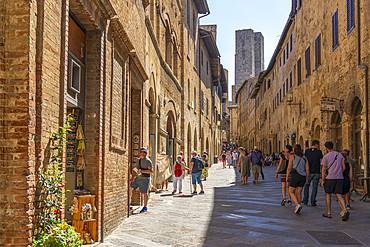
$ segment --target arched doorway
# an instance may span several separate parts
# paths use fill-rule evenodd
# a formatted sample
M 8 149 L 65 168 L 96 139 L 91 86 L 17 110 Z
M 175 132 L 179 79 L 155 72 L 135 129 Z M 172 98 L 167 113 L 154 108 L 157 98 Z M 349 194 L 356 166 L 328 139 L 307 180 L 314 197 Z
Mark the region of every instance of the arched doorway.
M 319 140 L 320 142 L 320 127 L 318 124 L 315 128 L 314 134 L 314 138 L 315 140 Z
M 331 126 L 333 131 L 334 149 L 335 150 L 341 152 L 343 147 L 342 146 L 342 132 L 341 117 L 338 111 L 335 111 L 332 116 L 331 121 Z
M 167 150 L 166 154 L 170 157 L 171 162 L 170 163 L 172 168 L 176 153 L 175 152 L 175 144 L 174 139 L 176 134 L 175 131 L 175 124 L 173 114 L 171 110 L 167 115 L 167 122 L 166 126 L 167 126 L 166 130 L 168 134 L 167 139 Z M 170 176 L 169 181 L 172 182 L 172 177 L 171 178 Z
M 304 144 L 303 136 L 300 136 L 299 143 L 303 149 L 305 147 Z
M 363 106 L 359 98 L 357 96 L 352 103 L 351 108 L 353 115 L 353 134 L 354 132 L 353 139 L 353 157 L 356 163 L 356 174 L 361 174 L 362 153 L 361 151 L 362 147 L 361 136 L 361 115 Z M 358 179 L 356 185 L 361 186 L 361 181 L 359 180 Z

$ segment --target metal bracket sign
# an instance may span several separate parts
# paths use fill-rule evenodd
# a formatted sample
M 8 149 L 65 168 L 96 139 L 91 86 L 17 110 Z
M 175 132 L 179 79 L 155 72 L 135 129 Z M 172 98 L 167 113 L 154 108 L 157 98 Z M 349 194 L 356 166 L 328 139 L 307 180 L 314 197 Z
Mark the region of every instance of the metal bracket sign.
M 335 104 L 336 103 L 332 101 L 322 100 L 321 103 L 321 111 L 334 112 L 336 109 Z

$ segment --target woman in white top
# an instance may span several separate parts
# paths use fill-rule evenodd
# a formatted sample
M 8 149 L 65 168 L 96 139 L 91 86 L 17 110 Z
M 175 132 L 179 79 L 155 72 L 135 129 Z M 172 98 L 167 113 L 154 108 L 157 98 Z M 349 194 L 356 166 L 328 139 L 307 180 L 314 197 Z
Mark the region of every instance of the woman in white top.
M 304 157 L 302 147 L 297 143 L 293 149 L 294 153 L 289 159 L 289 164 L 287 169 L 287 173 L 286 177 L 291 176 L 289 187 L 289 193 L 292 199 L 296 205 L 295 212 L 297 214 L 299 214 L 302 208 L 300 203 L 302 200 L 302 191 L 305 184 L 307 183 L 309 174 L 309 167 L 308 160 Z

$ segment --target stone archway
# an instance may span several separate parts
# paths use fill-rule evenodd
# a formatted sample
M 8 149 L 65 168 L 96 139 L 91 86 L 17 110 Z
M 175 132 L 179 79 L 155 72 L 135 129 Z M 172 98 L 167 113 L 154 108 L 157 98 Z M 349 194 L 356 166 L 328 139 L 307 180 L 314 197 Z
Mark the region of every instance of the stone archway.
M 353 123 L 353 128 L 352 126 L 353 133 L 352 140 L 352 151 L 353 149 L 352 155 L 354 160 L 355 160 L 357 166 L 360 167 L 363 162 L 362 142 L 361 137 L 362 129 L 361 125 L 362 119 L 361 120 L 363 106 L 361 100 L 357 97 L 355 97 L 351 105 L 351 115 Z M 356 183 L 357 186 L 362 186 L 361 181 L 358 180 Z M 356 174 L 360 174 L 361 173 L 361 169 L 356 169 Z
M 339 111 L 335 111 L 332 115 L 331 120 L 331 126 L 332 138 L 334 145 L 334 150 L 341 152 L 343 148 L 342 143 L 342 130 L 341 117 Z

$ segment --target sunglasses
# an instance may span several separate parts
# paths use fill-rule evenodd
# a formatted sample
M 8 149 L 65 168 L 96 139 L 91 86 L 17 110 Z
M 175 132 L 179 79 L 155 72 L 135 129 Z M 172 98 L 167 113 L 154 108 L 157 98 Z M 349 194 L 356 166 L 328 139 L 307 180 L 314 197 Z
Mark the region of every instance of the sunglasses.
M 141 151 L 139 152 L 145 154 L 147 152 L 143 151 Z

